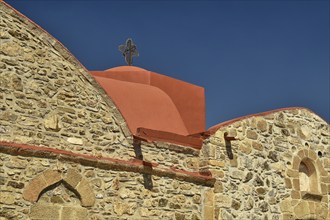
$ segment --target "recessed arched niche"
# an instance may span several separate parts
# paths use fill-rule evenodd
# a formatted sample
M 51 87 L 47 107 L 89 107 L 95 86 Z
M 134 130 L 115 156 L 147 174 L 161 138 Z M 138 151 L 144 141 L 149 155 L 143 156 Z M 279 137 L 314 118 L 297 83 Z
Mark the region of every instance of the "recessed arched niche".
M 286 172 L 285 185 L 287 188 L 291 189 L 291 196 L 286 198 L 280 202 L 280 208 L 283 215 L 283 219 L 307 220 L 317 219 L 324 220 L 329 219 L 329 215 L 330 210 L 328 209 L 329 205 L 328 198 L 328 179 L 330 178 L 328 173 L 324 168 L 322 164 L 322 158 L 320 158 L 316 151 L 309 149 L 302 149 L 293 154 L 291 166 L 289 164 Z
M 292 195 L 294 195 L 294 199 L 301 199 L 306 200 L 321 201 L 323 197 L 327 195 L 325 188 L 326 184 L 324 181 L 324 177 L 328 175 L 327 171 L 325 171 L 319 158 L 316 152 L 315 152 L 310 149 L 302 149 L 296 153 L 293 157 L 292 164 L 292 168 L 290 172 L 292 174 L 287 181 L 291 182 L 293 187 Z
M 319 194 L 319 184 L 317 172 L 314 165 L 312 160 L 309 158 L 305 158 L 300 162 L 299 167 L 299 179 L 300 191 L 309 192 Z
M 89 181 L 82 176 L 76 169 L 69 169 L 63 173 L 55 169 L 48 169 L 32 179 L 24 189 L 23 194 L 24 199 L 33 203 L 30 208 L 29 216 L 31 220 L 37 220 L 49 219 L 49 216 L 52 216 L 52 219 L 88 219 L 88 211 L 86 207 L 90 207 L 94 205 L 95 201 L 95 196 L 92 188 L 89 183 Z

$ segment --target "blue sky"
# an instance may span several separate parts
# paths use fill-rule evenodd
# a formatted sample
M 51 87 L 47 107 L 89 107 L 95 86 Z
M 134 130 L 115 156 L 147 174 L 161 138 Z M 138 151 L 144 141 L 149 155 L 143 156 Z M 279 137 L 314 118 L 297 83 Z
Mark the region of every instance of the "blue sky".
M 126 64 L 118 48 L 128 37 L 132 37 L 138 48 L 140 56 L 133 61 L 133 65 L 205 87 L 207 127 L 241 116 L 286 107 L 299 106 L 309 108 L 329 122 L 330 117 L 329 30 L 329 1 L 194 1 L 100 1 L 94 0 L 76 1 L 27 1 L 7 0 L 8 3 L 46 30 L 66 46 L 88 70 L 102 70 Z

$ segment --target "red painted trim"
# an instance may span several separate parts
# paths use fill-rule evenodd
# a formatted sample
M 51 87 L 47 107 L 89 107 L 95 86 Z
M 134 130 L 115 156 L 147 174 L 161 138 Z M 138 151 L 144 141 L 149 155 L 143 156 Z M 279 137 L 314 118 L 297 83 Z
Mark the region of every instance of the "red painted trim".
M 202 146 L 203 142 L 203 141 L 200 137 L 186 136 L 168 132 L 149 129 L 140 127 L 141 128 L 137 128 L 136 135 L 133 136 L 137 138 L 137 139 L 141 139 L 146 141 L 149 142 L 156 141 L 160 141 L 177 144 L 181 145 L 195 149 L 200 150 Z
M 282 111 L 291 110 L 306 110 L 316 115 L 317 115 L 316 113 L 309 109 L 304 107 L 289 107 L 285 108 L 282 108 L 264 112 L 244 116 L 237 118 L 224 122 L 221 123 L 211 127 L 205 133 L 206 136 L 209 136 L 215 133 L 216 133 L 217 130 L 221 128 L 242 120 L 253 117 L 260 116 L 265 116 L 274 113 Z
M 107 162 L 117 167 L 120 165 L 131 168 L 131 172 L 141 169 L 141 167 L 149 168 L 149 170 L 156 169 L 154 174 L 158 174 L 161 176 L 167 176 L 164 174 L 169 174 L 169 176 L 175 176 L 184 180 L 189 178 L 191 182 L 195 182 L 189 177 L 194 177 L 196 182 L 203 183 L 204 180 L 208 185 L 213 184 L 215 180 L 209 173 L 193 172 L 171 168 L 161 168 L 158 163 L 154 163 L 136 159 L 128 160 L 123 160 L 105 157 L 95 157 L 95 156 L 76 153 L 69 151 L 57 149 L 50 148 L 45 146 L 36 146 L 18 143 L 4 141 L 0 141 L 0 149 L 1 151 L 1 146 L 8 147 L 18 155 L 23 154 L 23 152 L 34 151 L 30 153 L 33 157 L 35 152 L 42 154 L 47 158 L 47 157 L 51 158 L 53 154 L 57 156 L 63 155 L 66 156 L 70 156 L 70 158 L 83 158 L 87 160 L 92 160 L 98 163 Z
M 12 142 L 0 141 L 0 145 L 2 145 L 15 148 L 18 150 L 16 151 L 25 150 L 29 150 L 53 153 L 57 155 L 63 155 L 76 157 L 80 157 L 88 159 L 93 159 L 98 161 L 103 160 L 108 161 L 114 163 L 130 165 L 134 166 L 139 165 L 143 165 L 152 167 L 156 167 L 160 164 L 154 163 L 152 163 L 136 159 L 128 160 L 130 161 L 111 158 L 102 157 L 98 157 L 90 155 L 75 153 L 69 151 L 57 149 L 45 147 L 43 146 L 36 146 Z

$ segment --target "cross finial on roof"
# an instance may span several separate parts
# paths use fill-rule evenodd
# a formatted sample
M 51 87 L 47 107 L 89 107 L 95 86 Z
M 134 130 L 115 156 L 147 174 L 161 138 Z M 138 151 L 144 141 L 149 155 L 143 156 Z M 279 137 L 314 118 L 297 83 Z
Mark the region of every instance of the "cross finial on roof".
M 139 54 L 136 46 L 131 38 L 128 38 L 125 44 L 119 46 L 119 51 L 122 52 L 122 53 L 125 58 L 126 63 L 130 66 L 132 65 L 133 60 L 133 56 L 139 56 Z

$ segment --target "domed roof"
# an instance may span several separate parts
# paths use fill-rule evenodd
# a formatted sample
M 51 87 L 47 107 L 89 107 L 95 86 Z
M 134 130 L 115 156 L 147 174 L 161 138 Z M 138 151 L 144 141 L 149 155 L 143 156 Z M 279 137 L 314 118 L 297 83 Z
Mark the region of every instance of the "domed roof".
M 192 134 L 205 131 L 205 114 L 204 89 L 200 87 L 156 73 L 141 68 L 130 66 L 121 66 L 102 71 L 92 71 L 91 73 L 97 81 L 104 89 L 114 102 L 125 119 L 130 130 L 135 135 L 138 128 L 145 128 L 153 130 L 168 132 L 186 136 Z

